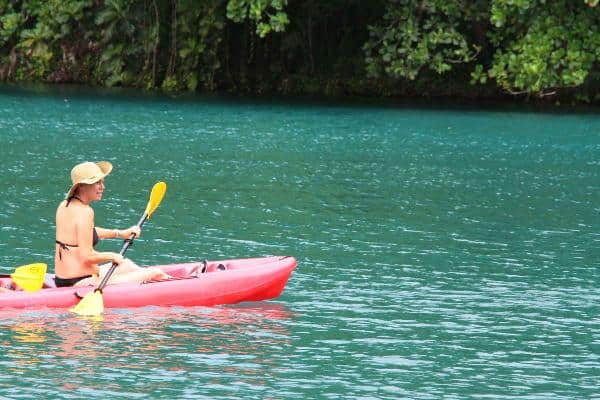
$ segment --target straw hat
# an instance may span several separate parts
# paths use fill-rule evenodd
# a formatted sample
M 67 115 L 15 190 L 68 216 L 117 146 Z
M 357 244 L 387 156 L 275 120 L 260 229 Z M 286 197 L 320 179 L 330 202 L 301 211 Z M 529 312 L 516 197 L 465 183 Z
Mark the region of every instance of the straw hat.
M 81 184 L 92 184 L 99 181 L 109 174 L 112 170 L 112 164 L 107 161 L 102 161 L 98 162 L 84 162 L 77 165 L 71 170 L 71 175 L 72 185 L 68 192 L 66 197 L 68 198 L 72 197 L 77 188 Z

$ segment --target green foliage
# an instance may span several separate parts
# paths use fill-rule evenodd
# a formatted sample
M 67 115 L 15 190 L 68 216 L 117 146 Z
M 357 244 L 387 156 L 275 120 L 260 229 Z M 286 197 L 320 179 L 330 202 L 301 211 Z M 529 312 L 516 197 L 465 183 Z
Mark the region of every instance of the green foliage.
M 24 20 L 32 19 L 35 23 L 31 28 L 23 29 L 20 33 L 20 40 L 17 46 L 25 56 L 19 73 L 23 78 L 30 77 L 40 79 L 45 77 L 52 71 L 56 55 L 60 53 L 60 46 L 66 42 L 72 42 L 78 39 L 74 28 L 84 17 L 84 11 L 92 5 L 92 0 L 69 1 L 61 0 L 33 1 L 24 2 L 22 11 L 25 15 Z M 14 18 L 13 22 L 19 23 L 20 19 Z M 20 26 L 15 24 L 13 26 L 15 30 Z
M 389 2 L 381 25 L 371 26 L 370 31 L 370 38 L 364 46 L 368 75 L 372 77 L 379 77 L 385 74 L 394 78 L 405 78 L 413 80 L 425 69 L 441 74 L 452 70 L 452 64 L 469 62 L 476 54 L 475 48 L 470 46 L 461 26 L 464 9 L 461 2 L 441 0 L 429 1 L 407 0 L 393 0 Z
M 559 0 L 550 2 L 538 1 L 527 1 L 495 0 L 493 4 L 491 19 L 497 29 L 491 32 L 494 42 L 500 44 L 495 54 L 492 66 L 488 72 L 489 77 L 494 78 L 501 87 L 512 93 L 525 93 L 541 96 L 553 94 L 558 90 L 582 85 L 593 68 L 600 59 L 600 31 L 592 29 L 600 25 L 600 10 L 587 7 L 583 4 L 574 4 L 567 0 Z M 509 30 L 499 29 L 509 22 L 519 29 Z
M 278 91 L 283 93 L 340 95 L 346 93 L 377 95 L 453 93 L 525 94 L 529 97 L 569 96 L 577 101 L 600 102 L 600 13 L 599 0 L 372 0 L 307 0 L 296 2 L 274 0 L 0 0 L 0 80 L 35 80 L 160 88 L 171 91 L 226 90 L 263 93 Z
M 8 42 L 14 39 L 15 35 L 21 27 L 24 21 L 22 16 L 20 13 L 10 12 L 11 13 L 6 13 L 0 16 L 0 46 L 4 46 Z
M 179 84 L 176 77 L 171 75 L 172 76 L 168 76 L 163 80 L 162 85 L 162 89 L 168 92 L 173 92 L 178 90 L 179 88 Z
M 177 57 L 177 67 L 167 77 L 161 86 L 168 91 L 183 89 L 190 91 L 195 91 L 199 85 L 210 90 L 214 90 L 216 86 L 215 75 L 221 66 L 219 55 L 220 45 L 223 39 L 222 31 L 225 25 L 224 8 L 224 0 L 210 0 L 200 1 L 188 0 L 178 2 L 177 15 L 176 34 L 178 39 L 176 47 Z
M 98 63 L 96 69 L 96 77 L 107 86 L 113 86 L 132 83 L 133 78 L 131 73 L 126 68 L 128 61 L 141 53 L 142 47 L 135 35 L 135 27 L 141 21 L 134 7 L 135 0 L 107 0 L 96 15 L 95 24 L 100 30 L 100 43 L 102 44 Z
M 547 1 L 543 0 L 495 0 L 467 3 L 457 0 L 418 1 L 414 0 L 389 0 L 383 22 L 370 28 L 371 36 L 363 48 L 366 54 L 367 74 L 372 77 L 386 76 L 399 80 L 426 79 L 427 71 L 441 74 L 451 71 L 454 66 L 462 64 L 462 69 L 471 68 L 470 82 L 475 85 L 488 85 L 490 77 L 500 88 L 510 93 L 522 93 L 538 96 L 554 94 L 583 84 L 600 59 L 600 32 L 597 28 L 600 24 L 600 10 L 593 7 L 599 2 L 590 0 L 576 3 L 568 0 Z M 476 28 L 485 29 L 485 40 L 475 42 Z M 488 54 L 492 54 L 491 58 L 479 54 L 482 49 Z M 483 24 L 486 18 L 490 24 Z
M 256 24 L 256 33 L 262 38 L 266 37 L 271 32 L 283 32 L 289 23 L 288 15 L 283 10 L 287 4 L 287 0 L 229 0 L 227 4 L 227 17 L 238 23 L 248 19 L 252 21 Z

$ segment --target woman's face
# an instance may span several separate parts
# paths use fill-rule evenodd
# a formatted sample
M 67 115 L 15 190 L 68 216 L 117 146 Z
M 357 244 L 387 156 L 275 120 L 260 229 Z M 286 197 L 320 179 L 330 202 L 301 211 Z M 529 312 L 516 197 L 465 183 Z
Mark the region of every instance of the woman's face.
M 93 184 L 82 184 L 79 189 L 81 194 L 89 199 L 89 201 L 97 201 L 101 200 L 105 186 L 103 179 Z

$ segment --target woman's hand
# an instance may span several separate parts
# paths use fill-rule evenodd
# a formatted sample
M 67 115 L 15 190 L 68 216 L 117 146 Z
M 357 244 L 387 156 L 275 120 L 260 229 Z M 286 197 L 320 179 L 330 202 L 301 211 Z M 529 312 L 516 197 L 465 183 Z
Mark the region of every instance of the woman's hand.
M 135 225 L 127 229 L 119 231 L 119 237 L 124 239 L 128 239 L 133 233 L 137 239 L 141 234 L 141 230 L 139 226 Z

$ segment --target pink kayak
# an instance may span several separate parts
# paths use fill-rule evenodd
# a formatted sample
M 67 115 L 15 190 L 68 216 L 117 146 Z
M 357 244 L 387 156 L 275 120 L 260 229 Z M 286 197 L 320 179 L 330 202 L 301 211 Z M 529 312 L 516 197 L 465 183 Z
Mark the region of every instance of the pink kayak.
M 123 308 L 149 306 L 208 306 L 273 299 L 280 295 L 297 263 L 293 257 L 265 257 L 259 258 L 229 260 L 162 265 L 156 266 L 171 275 L 174 279 L 138 284 L 123 284 L 107 285 L 103 291 L 104 307 L 109 308 Z M 54 274 L 47 274 L 44 287 L 36 292 L 15 291 L 0 292 L 0 308 L 70 308 L 79 302 L 81 298 L 95 287 L 70 287 L 56 288 L 53 283 Z M 0 286 L 7 287 L 12 284 L 11 277 L 2 275 L 0 279 Z

